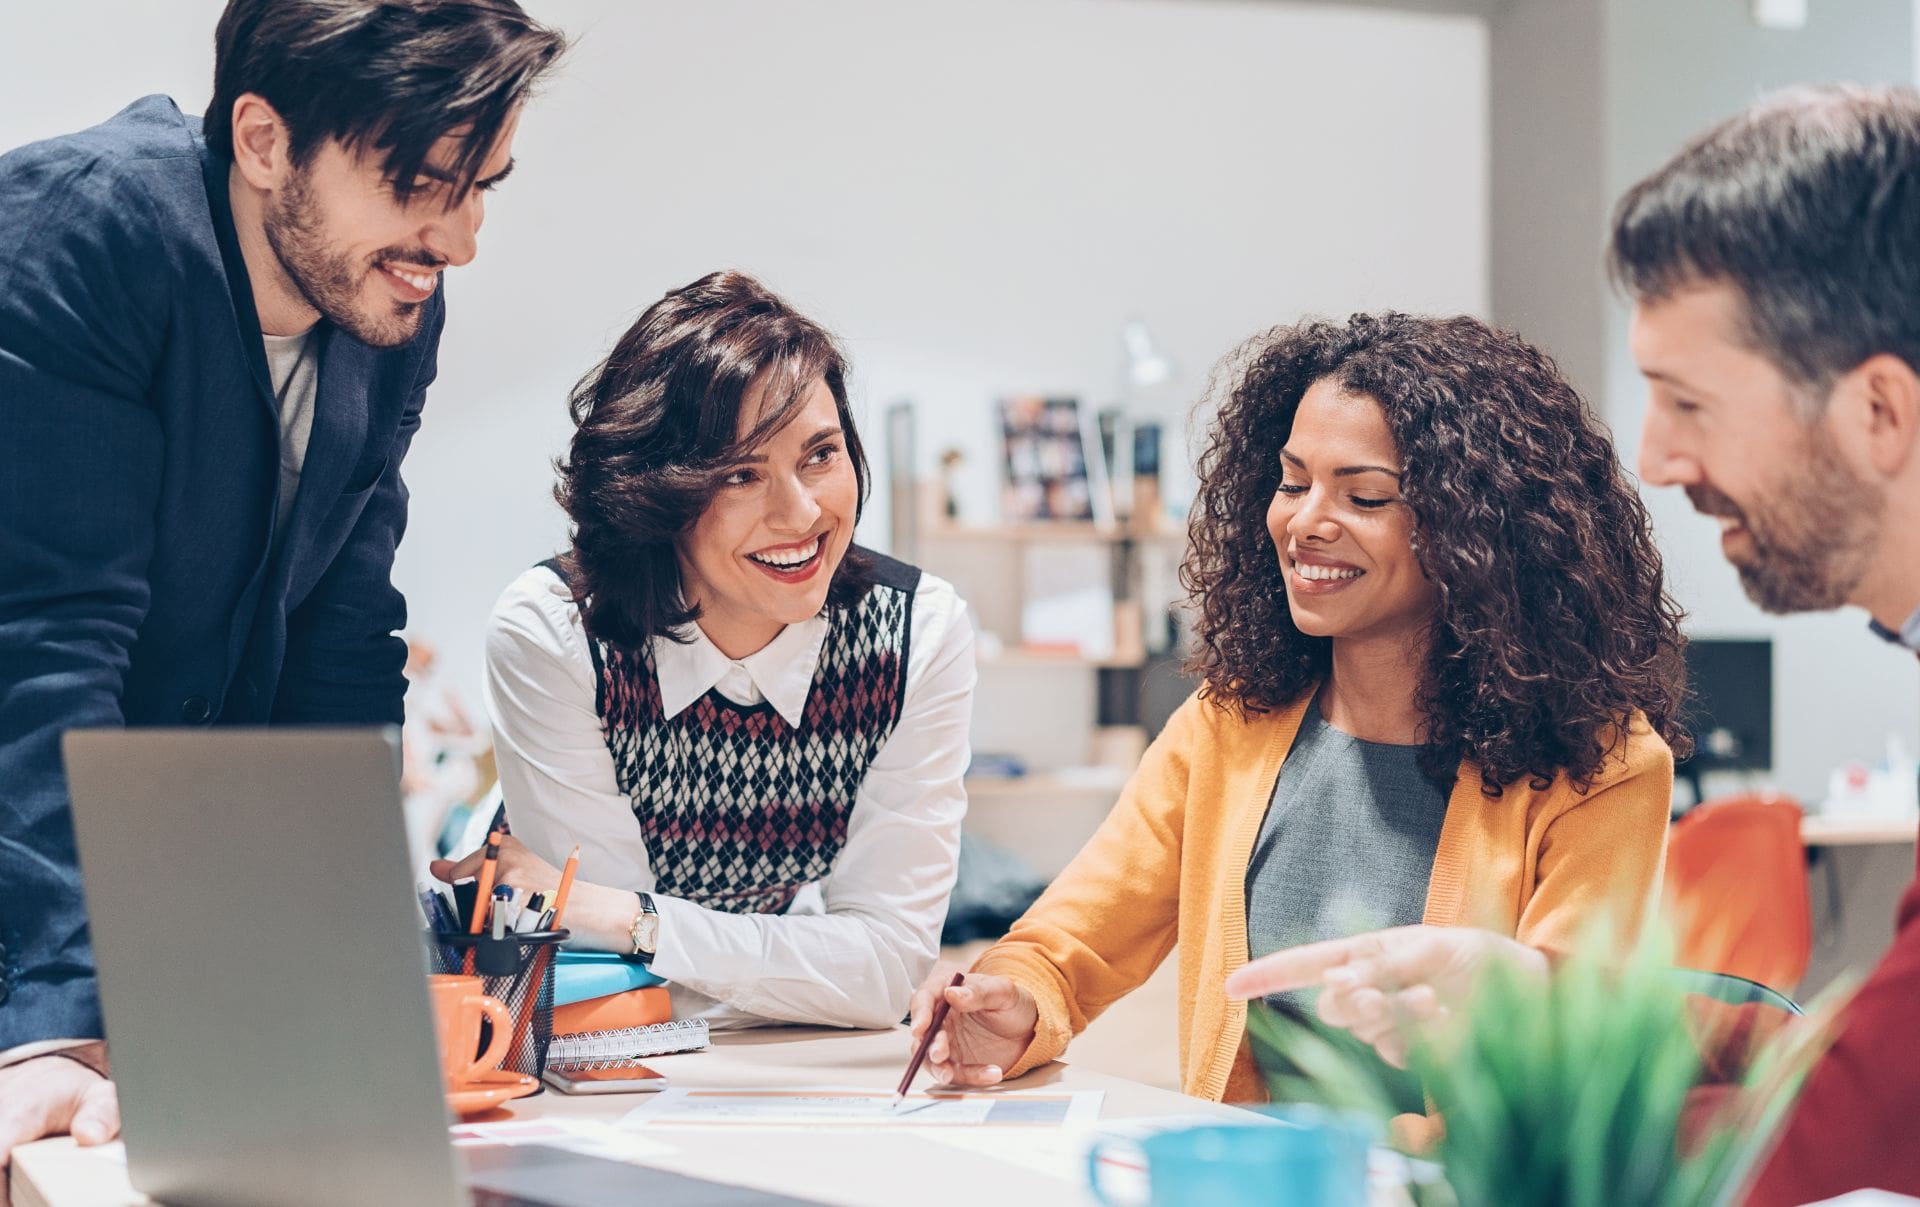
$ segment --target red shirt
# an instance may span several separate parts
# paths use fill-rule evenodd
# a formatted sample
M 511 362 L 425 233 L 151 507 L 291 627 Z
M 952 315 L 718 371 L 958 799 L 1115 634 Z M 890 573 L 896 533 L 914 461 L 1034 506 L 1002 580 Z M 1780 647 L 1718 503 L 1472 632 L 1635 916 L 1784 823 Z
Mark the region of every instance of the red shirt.
M 1833 1046 L 1814 1068 L 1803 1093 L 1790 1114 L 1781 1141 L 1765 1165 L 1748 1201 L 1750 1207 L 1789 1207 L 1830 1198 L 1868 1186 L 1920 1197 L 1920 879 L 1918 875 L 1901 902 L 1896 936 L 1890 948 L 1845 1011 L 1843 1028 Z

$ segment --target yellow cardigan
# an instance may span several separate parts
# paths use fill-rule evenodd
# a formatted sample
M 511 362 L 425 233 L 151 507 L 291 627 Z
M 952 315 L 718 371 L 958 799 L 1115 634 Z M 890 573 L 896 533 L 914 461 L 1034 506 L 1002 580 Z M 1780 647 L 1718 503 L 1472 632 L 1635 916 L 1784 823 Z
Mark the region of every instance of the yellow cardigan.
M 1244 1037 L 1247 1004 L 1227 1000 L 1222 983 L 1248 959 L 1244 882 L 1252 850 L 1279 773 L 1311 694 L 1288 708 L 1242 719 L 1198 693 L 1186 701 L 1149 749 L 1110 815 L 1073 861 L 1000 942 L 981 955 L 974 969 L 1011 978 L 1031 991 L 1039 1006 L 1036 1039 L 1007 1074 L 1012 1077 L 1053 1059 L 1107 1006 L 1145 981 L 1177 943 L 1180 948 L 1180 1062 L 1184 1092 L 1217 1101 L 1259 1101 L 1266 1096 Z M 1585 921 L 1603 912 L 1632 933 L 1659 887 L 1670 806 L 1673 761 L 1667 744 L 1637 714 L 1628 734 L 1584 795 L 1559 776 L 1542 792 L 1521 781 L 1495 800 L 1483 796 L 1478 765 L 1463 761 L 1448 804 L 1430 878 L 1423 920 L 1430 925 L 1478 925 L 1547 949 L 1569 949 Z

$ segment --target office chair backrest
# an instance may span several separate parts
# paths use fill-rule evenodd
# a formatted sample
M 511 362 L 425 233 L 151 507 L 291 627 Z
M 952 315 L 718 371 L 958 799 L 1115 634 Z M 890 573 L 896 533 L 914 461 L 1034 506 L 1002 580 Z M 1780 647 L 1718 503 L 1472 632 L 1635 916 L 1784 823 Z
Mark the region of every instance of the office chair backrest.
M 1804 1012 L 1798 1004 L 1785 994 L 1769 986 L 1739 976 L 1687 968 L 1676 968 L 1670 971 L 1674 983 L 1688 993 L 1702 996 L 1714 1002 L 1736 1007 L 1755 1006 L 1768 1007 L 1793 1016 L 1802 1016 Z
M 1749 795 L 1711 801 L 1696 807 L 1674 823 L 1669 839 L 1665 878 L 1669 905 L 1676 922 L 1676 962 L 1684 967 L 1729 975 L 1790 991 L 1804 976 L 1811 953 L 1812 931 L 1804 846 L 1800 834 L 1801 808 L 1786 797 Z

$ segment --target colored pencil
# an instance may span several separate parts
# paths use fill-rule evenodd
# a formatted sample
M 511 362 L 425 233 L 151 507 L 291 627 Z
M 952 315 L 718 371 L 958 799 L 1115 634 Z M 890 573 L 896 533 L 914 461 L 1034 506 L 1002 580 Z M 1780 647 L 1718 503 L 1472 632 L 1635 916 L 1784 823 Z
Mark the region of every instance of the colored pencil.
M 946 994 L 942 991 L 933 1009 L 928 1027 L 912 1056 L 906 1071 L 897 1088 L 894 1103 L 896 1109 L 906 1095 L 926 1058 L 934 1038 L 940 1031 L 948 1015 L 950 1007 Z M 961 986 L 964 982 L 965 972 L 954 973 L 948 988 Z
M 533 1018 L 544 981 L 544 976 L 555 943 L 541 943 L 532 957 L 529 972 L 530 983 L 527 987 L 516 1022 L 513 1039 L 508 1051 L 508 1061 L 520 1051 L 533 1026 Z M 558 928 L 576 874 L 582 847 L 575 845 L 564 867 L 560 886 L 552 898 L 553 928 Z
M 498 831 L 488 833 L 486 852 L 484 856 L 468 931 L 470 935 L 477 936 L 481 933 L 491 902 L 492 889 L 497 873 L 501 836 Z M 463 971 L 468 975 L 473 975 L 476 946 L 468 946 Z

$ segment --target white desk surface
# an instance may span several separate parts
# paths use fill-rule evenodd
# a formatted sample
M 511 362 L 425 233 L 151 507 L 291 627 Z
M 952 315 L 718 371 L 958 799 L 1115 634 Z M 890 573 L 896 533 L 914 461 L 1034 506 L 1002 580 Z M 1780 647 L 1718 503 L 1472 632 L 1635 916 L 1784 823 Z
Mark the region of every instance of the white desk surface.
M 1838 846 L 1915 843 L 1920 822 L 1913 818 L 1898 819 L 1862 818 L 1814 814 L 1803 817 L 1801 825 L 1802 840 L 1808 846 Z
M 675 1151 L 646 1163 L 685 1174 L 753 1186 L 850 1207 L 968 1207 L 1071 1203 L 1076 1190 L 1040 1172 L 902 1131 L 755 1130 L 745 1157 L 740 1131 L 678 1128 L 655 1134 Z M 708 1051 L 649 1059 L 679 1088 L 852 1086 L 893 1089 L 911 1053 L 906 1031 L 860 1032 L 783 1027 L 717 1034 Z M 131 1189 L 123 1164 L 61 1138 L 25 1145 L 14 1153 L 11 1183 L 14 1207 L 130 1207 L 149 1202 Z M 1233 1117 L 1235 1109 L 1056 1062 L 1008 1084 L 1015 1089 L 1047 1088 L 1104 1091 L 1102 1118 L 1201 1113 Z M 569 1096 L 550 1091 L 514 1102 L 484 1119 L 554 1116 L 616 1120 L 646 1099 L 636 1094 Z

